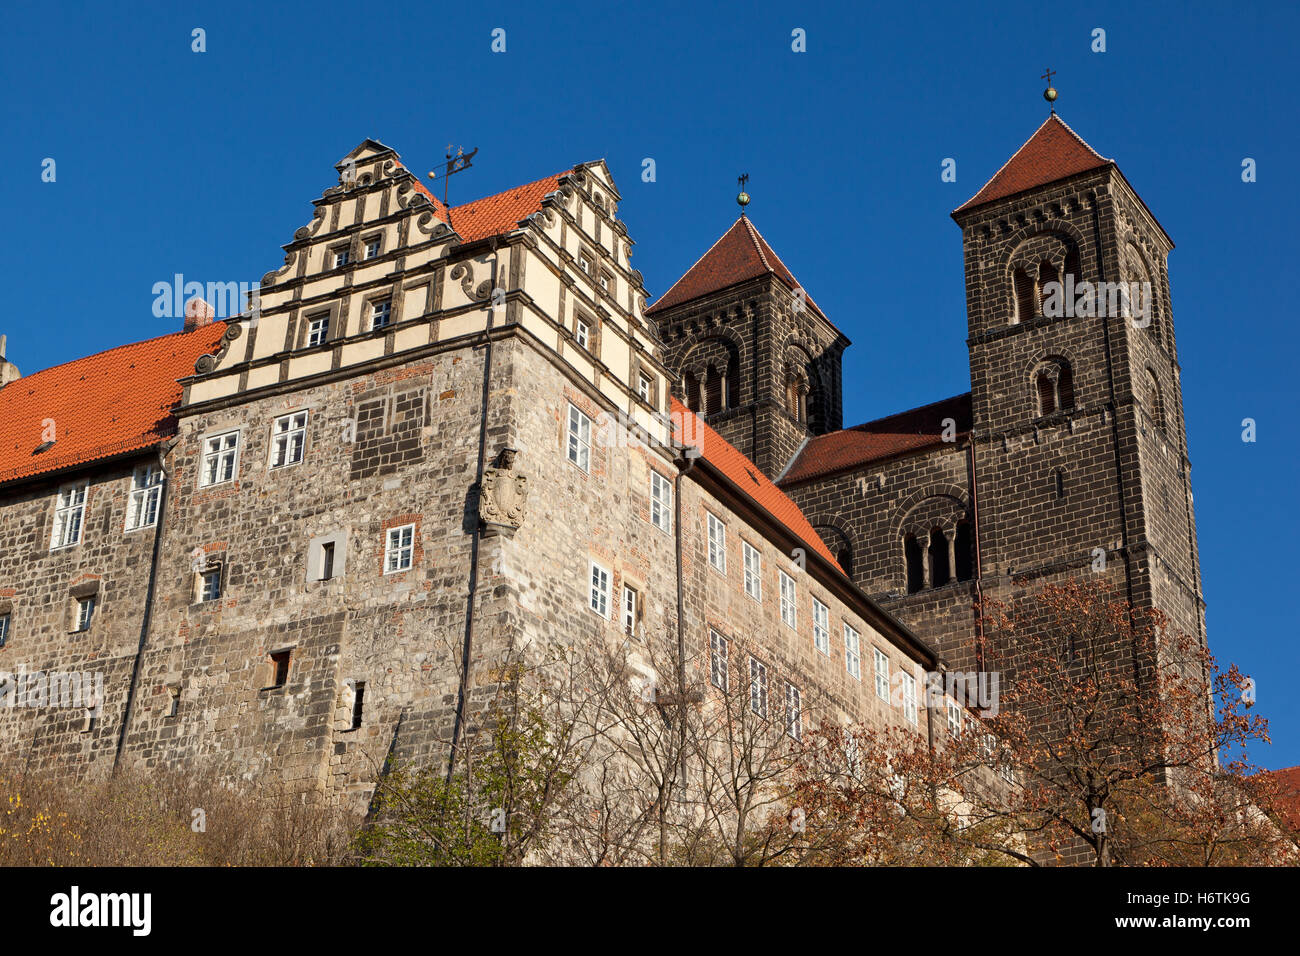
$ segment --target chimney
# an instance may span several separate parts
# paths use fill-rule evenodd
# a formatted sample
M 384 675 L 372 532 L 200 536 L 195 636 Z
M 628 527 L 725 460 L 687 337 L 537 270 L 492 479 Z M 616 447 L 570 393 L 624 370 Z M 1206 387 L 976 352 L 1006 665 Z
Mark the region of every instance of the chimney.
M 5 359 L 5 353 L 7 336 L 0 333 L 0 388 L 2 388 L 11 382 L 20 378 L 21 374 L 17 366 Z
M 203 299 L 197 296 L 186 303 L 183 330 L 187 332 L 212 323 L 215 316 L 215 309 Z

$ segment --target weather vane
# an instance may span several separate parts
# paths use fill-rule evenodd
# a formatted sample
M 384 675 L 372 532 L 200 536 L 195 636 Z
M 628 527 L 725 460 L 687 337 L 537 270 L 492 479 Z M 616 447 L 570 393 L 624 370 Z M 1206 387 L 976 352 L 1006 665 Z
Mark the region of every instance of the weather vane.
M 742 215 L 744 215 L 745 207 L 750 203 L 750 198 L 745 189 L 749 176 L 747 173 L 738 177 L 738 184 L 740 191 L 736 199 L 742 210 Z
M 472 160 L 478 151 L 477 146 L 467 154 L 463 152 L 463 147 L 456 147 L 456 155 L 452 154 L 452 145 L 448 143 L 443 175 L 444 183 L 444 208 L 448 203 L 448 182 L 451 175 L 472 167 Z M 430 171 L 427 176 L 431 179 L 435 179 L 439 176 L 436 171 Z
M 1046 81 L 1048 85 L 1043 94 L 1044 98 L 1049 104 L 1052 113 L 1054 114 L 1054 103 L 1058 95 L 1056 90 L 1051 86 L 1051 81 L 1056 71 L 1047 68 L 1043 76 L 1040 78 Z

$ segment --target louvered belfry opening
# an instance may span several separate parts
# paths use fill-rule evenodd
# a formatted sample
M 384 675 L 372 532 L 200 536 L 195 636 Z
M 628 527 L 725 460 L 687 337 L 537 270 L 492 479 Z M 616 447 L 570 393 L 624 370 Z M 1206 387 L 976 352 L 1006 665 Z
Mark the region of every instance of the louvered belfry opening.
M 1014 279 L 1016 302 L 1016 322 L 1024 322 L 1033 318 L 1035 314 L 1035 297 L 1033 280 L 1024 269 L 1015 269 Z

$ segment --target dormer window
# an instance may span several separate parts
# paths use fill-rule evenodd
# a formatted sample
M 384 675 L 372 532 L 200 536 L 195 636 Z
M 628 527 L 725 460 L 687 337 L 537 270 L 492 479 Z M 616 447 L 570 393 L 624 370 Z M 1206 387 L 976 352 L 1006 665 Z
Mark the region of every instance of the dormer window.
M 308 318 L 306 346 L 314 346 L 319 345 L 325 341 L 329 322 L 329 313 L 325 312 Z
M 370 329 L 373 330 L 382 328 L 389 325 L 391 318 L 391 300 L 385 299 L 385 300 L 374 302 L 371 307 Z
M 332 254 L 333 258 L 333 268 L 340 268 L 349 264 L 350 260 L 350 250 L 345 246 L 334 249 Z

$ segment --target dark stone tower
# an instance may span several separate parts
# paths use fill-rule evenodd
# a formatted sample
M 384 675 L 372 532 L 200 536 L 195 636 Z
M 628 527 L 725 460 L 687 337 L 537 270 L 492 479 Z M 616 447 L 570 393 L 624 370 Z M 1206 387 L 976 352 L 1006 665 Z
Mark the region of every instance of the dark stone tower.
M 645 312 L 656 323 L 665 347 L 665 364 L 680 373 L 673 392 L 774 480 L 784 471 L 809 436 L 837 430 L 842 424 L 841 357 L 849 342 L 821 311 L 743 214 L 698 262 Z

